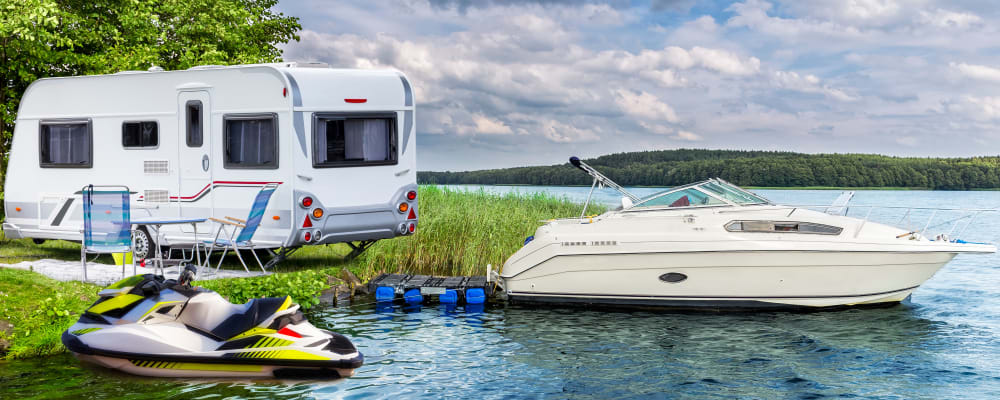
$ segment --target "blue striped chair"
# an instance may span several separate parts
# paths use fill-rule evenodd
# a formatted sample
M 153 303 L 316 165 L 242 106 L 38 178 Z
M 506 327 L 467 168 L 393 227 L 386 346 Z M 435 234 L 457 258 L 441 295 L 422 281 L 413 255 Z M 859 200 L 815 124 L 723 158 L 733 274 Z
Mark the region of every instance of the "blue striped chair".
M 205 261 L 205 265 L 209 265 L 209 258 L 212 252 L 218 249 L 224 249 L 216 269 L 217 273 L 225 256 L 230 249 L 234 251 L 248 274 L 249 270 L 239 251 L 241 249 L 250 249 L 262 271 L 266 271 L 255 251 L 252 238 L 260 224 L 270 198 L 279 184 L 272 183 L 264 186 L 257 194 L 246 220 L 226 216 L 225 219 L 208 218 L 219 226 L 213 240 L 203 242 L 207 247 Z
M 88 185 L 82 189 L 84 229 L 81 250 L 81 260 L 83 265 L 84 281 L 88 280 L 87 273 L 87 254 L 104 254 L 123 253 L 123 261 L 126 257 L 124 255 L 134 250 L 131 234 L 130 211 L 130 191 L 128 187 L 122 186 L 102 186 Z M 125 276 L 125 266 L 122 262 L 122 276 Z M 135 274 L 135 264 L 133 258 L 132 265 Z

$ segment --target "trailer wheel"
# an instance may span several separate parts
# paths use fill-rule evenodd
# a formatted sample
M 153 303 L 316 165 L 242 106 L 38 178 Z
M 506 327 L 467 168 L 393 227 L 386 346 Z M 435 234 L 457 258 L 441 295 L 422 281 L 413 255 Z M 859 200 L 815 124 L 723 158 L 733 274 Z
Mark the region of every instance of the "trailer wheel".
M 153 245 L 152 241 L 145 227 L 141 227 L 133 231 L 132 236 L 134 247 L 134 259 L 139 260 L 148 258 L 150 253 L 150 249 Z
M 35 245 L 41 245 L 45 243 L 46 241 L 46 239 L 33 238 L 32 241 Z

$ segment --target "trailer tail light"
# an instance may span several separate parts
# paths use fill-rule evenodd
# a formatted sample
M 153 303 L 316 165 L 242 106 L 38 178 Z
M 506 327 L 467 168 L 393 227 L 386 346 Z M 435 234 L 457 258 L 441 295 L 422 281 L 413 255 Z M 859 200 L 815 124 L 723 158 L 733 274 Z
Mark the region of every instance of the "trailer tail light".
M 309 228 L 313 226 L 309 216 L 306 216 L 305 220 L 302 226 L 304 228 Z
M 407 218 L 409 220 L 413 220 L 417 219 L 417 217 L 414 210 L 412 209 L 411 209 Z
M 324 210 L 321 208 L 314 208 L 311 214 L 313 218 L 318 219 L 322 218 L 324 214 Z
M 405 223 L 401 223 L 398 227 L 398 231 L 400 235 L 404 235 L 407 234 L 407 224 Z
M 312 239 L 312 234 L 309 232 L 305 232 L 302 237 L 305 242 L 310 242 Z
M 359 104 L 368 102 L 367 101 L 367 99 L 361 98 L 345 98 L 344 101 L 348 103 Z
M 398 211 L 402 214 L 407 212 L 409 209 L 409 204 L 404 202 L 402 203 L 400 203 L 398 207 Z
M 287 97 L 287 88 L 283 88 L 282 95 L 283 93 L 283 97 Z
M 416 223 L 412 222 L 411 221 L 408 225 L 408 229 L 409 233 L 414 233 L 416 228 Z
M 417 192 L 415 191 L 409 191 L 406 196 L 408 200 L 413 201 L 411 200 L 415 200 L 417 196 Z
M 307 208 L 311 206 L 313 204 L 313 200 L 310 196 L 305 196 L 301 198 L 300 203 L 303 208 Z

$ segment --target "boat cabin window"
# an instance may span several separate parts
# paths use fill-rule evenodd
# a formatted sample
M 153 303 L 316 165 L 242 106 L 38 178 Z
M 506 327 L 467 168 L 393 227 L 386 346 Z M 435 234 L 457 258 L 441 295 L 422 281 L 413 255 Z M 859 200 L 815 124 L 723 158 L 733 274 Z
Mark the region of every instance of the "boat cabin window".
M 693 188 L 689 188 L 649 199 L 641 202 L 632 207 L 651 207 L 655 206 L 678 207 L 700 206 L 713 205 L 725 205 L 726 203 L 708 195 L 705 193 Z
M 313 139 L 314 149 L 313 166 L 319 168 L 382 165 L 392 165 L 397 163 L 396 134 L 396 114 L 359 115 L 316 114 L 313 119 Z
M 154 121 L 135 121 L 131 122 L 124 122 L 122 125 L 122 144 L 126 149 L 149 148 L 154 148 L 158 147 L 158 124 Z
M 203 143 L 203 127 L 202 102 L 197 100 L 192 100 L 187 102 L 185 108 L 186 130 L 186 143 L 188 147 L 201 147 Z
M 767 203 L 767 201 L 750 193 L 723 183 L 711 182 L 707 182 L 700 185 L 701 188 L 712 193 L 713 194 L 737 204 L 756 204 Z
M 40 121 L 39 146 L 40 166 L 44 168 L 90 168 L 92 164 L 92 122 L 88 119 L 80 120 Z
M 251 115 L 227 115 L 223 116 L 224 124 L 224 167 L 230 169 L 278 169 L 278 140 L 277 130 L 278 122 L 276 114 L 253 114 Z
M 806 222 L 772 221 L 745 221 L 732 221 L 725 225 L 726 230 L 732 232 L 761 232 L 784 233 L 797 233 L 816 234 L 839 235 L 844 229 L 839 227 L 822 224 Z

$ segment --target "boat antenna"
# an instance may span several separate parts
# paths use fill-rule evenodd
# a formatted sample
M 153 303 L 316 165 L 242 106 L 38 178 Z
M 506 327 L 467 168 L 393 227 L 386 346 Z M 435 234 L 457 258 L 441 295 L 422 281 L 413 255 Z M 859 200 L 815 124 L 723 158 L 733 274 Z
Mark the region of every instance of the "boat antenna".
M 586 211 L 595 188 L 599 183 L 602 187 L 611 187 L 630 199 L 634 202 L 638 202 L 640 199 L 626 190 L 624 188 L 596 170 L 575 156 L 571 156 L 569 160 L 572 165 L 580 169 L 593 177 L 593 182 L 582 212 L 581 215 L 581 220 L 586 215 Z

